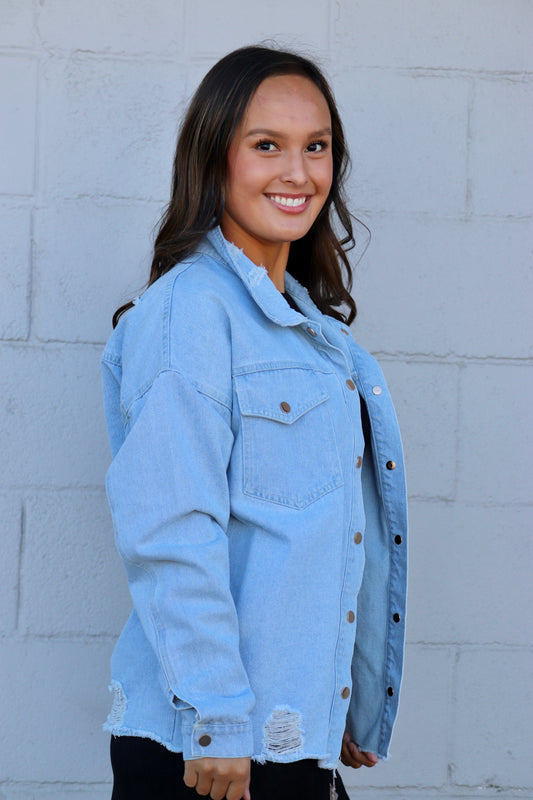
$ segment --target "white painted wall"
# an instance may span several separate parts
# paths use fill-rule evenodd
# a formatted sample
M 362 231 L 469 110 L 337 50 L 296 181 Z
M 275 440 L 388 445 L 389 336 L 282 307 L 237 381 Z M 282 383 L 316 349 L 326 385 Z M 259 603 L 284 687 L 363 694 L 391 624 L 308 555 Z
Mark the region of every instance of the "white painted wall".
M 533 2 L 527 0 L 266 0 L 0 0 L 0 405 L 0 508 L 2 529 L 0 559 L 0 800 L 103 800 L 109 796 L 108 741 L 99 728 L 107 712 L 108 658 L 130 605 L 102 488 L 109 459 L 100 396 L 99 357 L 114 308 L 145 283 L 151 231 L 167 195 L 178 117 L 197 82 L 214 60 L 236 46 L 273 37 L 286 44 L 299 44 L 324 63 L 336 90 L 353 151 L 352 208 L 372 228 L 373 242 L 357 271 L 358 340 L 379 356 L 396 397 L 408 461 L 412 527 L 410 612 L 405 689 L 390 762 L 349 774 L 352 797 L 404 800 L 439 797 L 532 798 L 531 429 L 526 417 L 532 398 L 531 322 Z

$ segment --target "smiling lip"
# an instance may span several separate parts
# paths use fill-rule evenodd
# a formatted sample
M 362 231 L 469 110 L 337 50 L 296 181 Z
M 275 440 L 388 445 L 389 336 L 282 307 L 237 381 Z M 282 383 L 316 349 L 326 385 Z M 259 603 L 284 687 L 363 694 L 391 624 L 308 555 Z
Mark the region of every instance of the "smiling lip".
M 294 214 L 300 213 L 308 207 L 311 197 L 310 195 L 289 195 L 267 194 L 266 197 L 275 205 L 284 212 Z

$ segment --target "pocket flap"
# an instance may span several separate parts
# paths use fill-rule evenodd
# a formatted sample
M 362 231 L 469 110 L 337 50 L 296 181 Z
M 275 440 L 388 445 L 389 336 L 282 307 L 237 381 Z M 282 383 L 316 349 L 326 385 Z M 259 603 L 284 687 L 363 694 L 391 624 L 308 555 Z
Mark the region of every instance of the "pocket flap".
M 291 424 L 305 413 L 328 399 L 328 394 L 318 382 L 316 372 L 299 368 L 283 368 L 253 372 L 236 376 L 235 381 L 241 415 L 246 416 L 253 416 L 271 419 L 287 424 Z

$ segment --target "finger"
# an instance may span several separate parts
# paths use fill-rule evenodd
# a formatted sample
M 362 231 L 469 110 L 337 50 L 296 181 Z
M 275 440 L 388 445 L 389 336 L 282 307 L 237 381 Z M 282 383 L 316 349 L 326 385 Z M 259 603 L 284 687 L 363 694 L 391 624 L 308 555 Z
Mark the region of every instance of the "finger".
M 190 788 L 195 788 L 198 778 L 198 772 L 197 770 L 191 761 L 185 761 L 184 777 L 183 778 L 185 785 Z
M 200 774 L 197 782 L 195 787 L 197 794 L 203 796 L 207 796 L 210 794 L 212 783 L 213 782 L 211 776 L 204 774 Z
M 223 800 L 228 796 L 229 798 L 228 780 L 220 778 L 214 780 L 211 786 L 210 797 L 214 800 Z M 242 797 L 242 793 L 238 799 L 238 800 Z
M 368 767 L 373 767 L 377 762 L 377 757 L 373 754 L 371 754 L 361 751 L 357 745 L 352 741 L 348 743 L 348 748 L 352 757 L 361 765 Z M 370 754 L 373 758 L 369 758 Z
M 348 746 L 349 742 L 344 742 L 342 746 L 341 753 L 341 759 L 342 763 L 346 765 L 355 769 L 360 768 L 361 764 L 353 755 L 350 751 Z
M 247 781 L 233 781 L 230 785 L 225 796 L 228 800 L 250 800 L 250 794 Z

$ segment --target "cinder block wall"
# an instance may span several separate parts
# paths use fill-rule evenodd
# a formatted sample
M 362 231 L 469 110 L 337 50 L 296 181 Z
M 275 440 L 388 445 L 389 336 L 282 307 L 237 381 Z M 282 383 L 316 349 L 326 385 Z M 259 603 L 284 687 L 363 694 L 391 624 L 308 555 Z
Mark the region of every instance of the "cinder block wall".
M 102 484 L 109 459 L 100 396 L 99 357 L 115 306 L 138 291 L 147 276 L 151 231 L 168 193 L 173 146 L 180 112 L 198 81 L 215 59 L 233 47 L 267 38 L 301 46 L 322 61 L 333 80 L 351 144 L 354 166 L 350 184 L 352 208 L 372 229 L 372 244 L 357 270 L 355 290 L 360 312 L 354 330 L 359 340 L 380 358 L 393 389 L 404 434 L 411 499 L 411 585 L 405 689 L 390 762 L 346 774 L 353 798 L 405 799 L 442 797 L 533 798 L 531 746 L 531 426 L 525 418 L 531 404 L 531 243 L 533 3 L 528 0 L 267 0 L 260 4 L 238 0 L 0 0 L 0 338 L 1 409 L 0 800 L 49 798 L 99 800 L 109 797 L 107 738 L 99 729 L 107 711 L 108 658 L 130 605 L 122 569 L 115 552 Z

